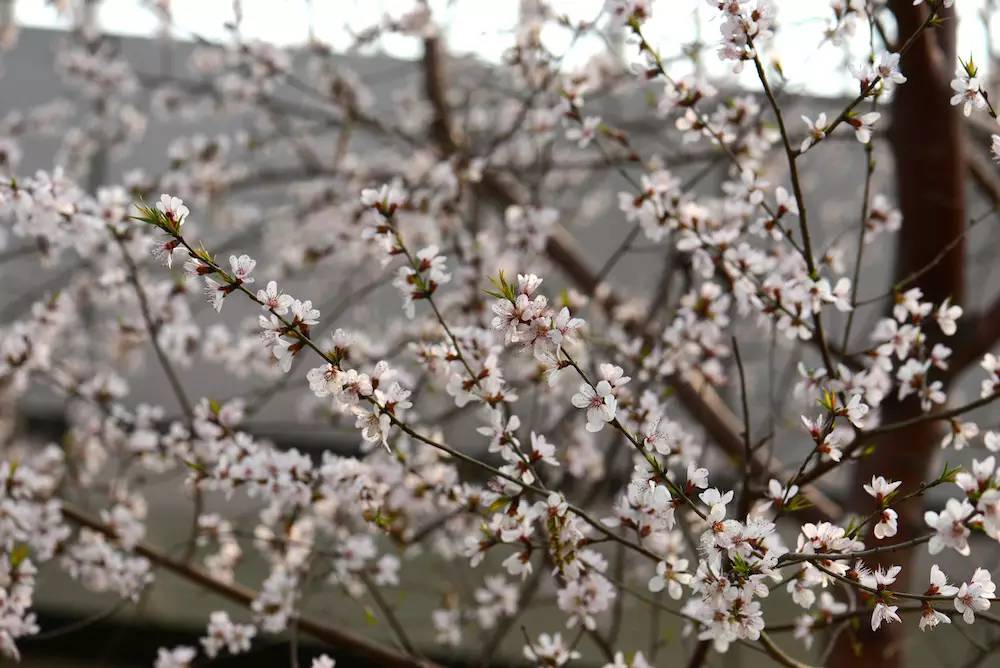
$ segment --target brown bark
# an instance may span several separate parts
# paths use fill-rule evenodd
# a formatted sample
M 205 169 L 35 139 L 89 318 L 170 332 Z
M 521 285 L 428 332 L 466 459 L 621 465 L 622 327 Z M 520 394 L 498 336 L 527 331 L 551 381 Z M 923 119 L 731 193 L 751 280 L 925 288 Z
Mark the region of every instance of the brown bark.
M 904 223 L 898 236 L 895 274 L 900 279 L 925 266 L 965 228 L 965 175 L 963 129 L 959 108 L 950 106 L 950 83 L 954 70 L 954 13 L 944 10 L 942 26 L 925 31 L 900 63 L 908 82 L 896 88 L 892 105 L 892 123 L 889 137 L 893 151 L 898 195 Z M 876 473 L 901 481 L 903 491 L 912 491 L 933 474 L 934 453 L 940 438 L 939 423 L 925 422 L 893 433 L 878 443 L 873 454 L 861 460 L 854 471 L 853 489 L 857 490 Z M 830 666 L 894 668 L 905 665 L 903 646 L 906 634 L 913 626 L 912 620 L 873 632 L 865 619 L 856 633 L 843 634 L 830 660 Z M 964 290 L 965 245 L 963 241 L 917 281 L 927 301 L 939 302 L 948 297 L 961 304 Z M 905 37 L 916 31 L 929 12 L 927 5 L 912 7 L 912 0 L 891 0 L 889 5 L 897 20 L 900 36 Z M 899 507 L 899 533 L 894 539 L 905 541 L 921 530 L 923 509 L 919 497 Z M 916 555 L 913 551 L 887 553 L 883 559 L 870 562 L 871 566 L 890 563 L 904 567 L 897 583 L 900 589 L 913 589 L 908 583 L 921 581 L 921 574 L 911 572 Z M 890 423 L 911 418 L 920 413 L 919 403 L 913 398 L 900 402 L 889 400 L 883 405 L 882 421 Z M 857 512 L 867 514 L 873 510 L 872 500 L 863 494 L 849 494 Z

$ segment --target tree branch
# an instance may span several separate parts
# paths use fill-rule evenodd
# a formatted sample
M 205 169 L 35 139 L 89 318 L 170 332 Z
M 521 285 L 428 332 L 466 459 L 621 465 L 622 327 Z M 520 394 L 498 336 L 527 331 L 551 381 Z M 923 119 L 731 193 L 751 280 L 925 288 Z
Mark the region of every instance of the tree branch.
M 432 668 L 438 664 L 404 656 L 379 646 L 363 638 L 305 617 L 300 617 L 297 622 L 298 629 L 314 638 L 358 659 L 377 665 L 392 668 Z M 171 558 L 156 548 L 140 542 L 132 551 L 136 554 L 145 558 L 155 565 L 207 590 L 211 591 L 232 602 L 248 608 L 258 595 L 256 591 L 236 584 L 223 582 L 198 569 Z M 68 520 L 78 525 L 98 532 L 110 538 L 115 538 L 115 532 L 106 525 L 90 518 L 71 507 L 63 505 L 62 514 Z

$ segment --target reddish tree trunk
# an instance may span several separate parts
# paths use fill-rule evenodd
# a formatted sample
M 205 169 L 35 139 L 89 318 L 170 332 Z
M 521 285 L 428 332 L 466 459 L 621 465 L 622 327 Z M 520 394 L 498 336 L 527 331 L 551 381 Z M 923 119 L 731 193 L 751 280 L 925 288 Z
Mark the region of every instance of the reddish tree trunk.
M 929 264 L 945 245 L 961 234 L 965 224 L 963 129 L 959 108 L 950 106 L 950 82 L 954 72 L 954 14 L 943 11 L 944 24 L 926 31 L 902 59 L 902 68 L 908 80 L 894 92 L 890 138 L 894 155 L 898 195 L 904 223 L 898 237 L 895 274 L 898 280 Z M 941 433 L 934 423 L 926 423 L 893 433 L 878 443 L 874 453 L 857 464 L 852 485 L 855 492 L 876 473 L 902 481 L 902 490 L 912 490 L 935 473 L 931 470 Z M 843 634 L 831 659 L 830 666 L 894 668 L 905 665 L 903 646 L 905 635 L 915 626 L 912 618 L 872 633 L 865 617 L 856 632 Z M 927 299 L 937 303 L 949 296 L 959 304 L 963 298 L 965 253 L 964 244 L 960 244 L 917 282 Z M 891 0 L 890 7 L 897 19 L 901 42 L 916 31 L 928 14 L 927 5 L 912 7 L 912 0 Z M 899 540 L 907 540 L 921 531 L 923 508 L 919 498 L 899 507 Z M 882 563 L 901 565 L 904 569 L 897 583 L 901 589 L 919 588 L 927 574 L 912 572 L 914 552 L 887 553 Z M 883 419 L 887 424 L 919 415 L 919 403 L 912 398 L 902 402 L 887 400 L 883 409 Z M 853 493 L 847 496 L 856 504 L 855 511 L 866 514 L 873 510 L 872 500 L 865 495 Z

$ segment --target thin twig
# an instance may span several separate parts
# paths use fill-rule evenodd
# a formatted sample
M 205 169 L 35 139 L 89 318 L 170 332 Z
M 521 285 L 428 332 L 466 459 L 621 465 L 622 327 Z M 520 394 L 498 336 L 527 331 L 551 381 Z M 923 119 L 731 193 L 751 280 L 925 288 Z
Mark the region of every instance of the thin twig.
M 313 637 L 359 659 L 365 660 L 377 665 L 395 668 L 430 668 L 436 665 L 431 662 L 403 656 L 360 637 L 306 617 L 300 617 L 298 623 L 299 629 Z M 144 543 L 139 543 L 132 549 L 133 553 L 147 559 L 153 564 L 205 589 L 209 590 L 233 602 L 248 608 L 258 596 L 257 592 L 234 583 L 224 582 L 205 572 L 169 557 L 157 549 Z M 63 516 L 73 523 L 114 538 L 115 532 L 105 524 L 94 520 L 70 506 L 64 504 L 61 509 Z
M 739 516 L 743 517 L 748 512 L 751 500 L 751 494 L 750 490 L 752 471 L 753 449 L 751 442 L 750 417 L 746 384 L 745 372 L 737 339 L 734 335 L 731 340 L 739 377 L 744 429 L 743 435 L 745 443 L 743 483 L 739 503 Z

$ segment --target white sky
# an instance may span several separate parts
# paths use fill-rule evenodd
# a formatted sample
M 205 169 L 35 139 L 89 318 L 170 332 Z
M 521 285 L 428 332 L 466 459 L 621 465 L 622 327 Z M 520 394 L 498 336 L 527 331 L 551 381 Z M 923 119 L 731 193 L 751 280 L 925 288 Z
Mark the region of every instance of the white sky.
M 351 44 L 347 28 L 361 29 L 375 23 L 384 14 L 399 16 L 415 4 L 410 0 L 243 0 L 243 35 L 285 45 L 303 43 L 312 24 L 316 37 L 341 49 Z M 779 57 L 792 90 L 833 95 L 855 87 L 843 74 L 846 49 L 828 44 L 817 48 L 829 14 L 829 0 L 777 0 L 781 28 L 771 54 Z M 512 42 L 519 0 L 430 0 L 438 21 L 449 26 L 448 42 L 455 49 L 495 61 Z M 707 19 L 715 13 L 703 0 L 660 0 L 653 5 L 653 19 L 645 29 L 651 42 L 666 56 L 678 53 L 680 45 L 694 41 L 700 29 L 702 40 L 712 45 L 718 39 L 718 23 Z M 170 0 L 175 26 L 174 35 L 183 38 L 193 34 L 219 41 L 226 39 L 225 23 L 233 18 L 232 0 Z M 145 0 L 103 0 L 98 18 L 102 29 L 121 34 L 150 35 L 158 29 L 158 20 Z M 979 63 L 986 63 L 986 40 L 978 15 L 986 0 L 963 0 L 957 4 L 961 12 L 959 24 L 959 53 L 965 57 L 971 53 Z M 68 23 L 44 0 L 15 0 L 15 16 L 25 26 L 64 27 Z M 599 12 L 604 0 L 556 0 L 550 4 L 575 19 L 593 19 Z M 420 50 L 416 39 L 396 37 L 383 40 L 385 50 L 400 57 L 414 57 Z M 595 40 L 578 42 L 566 63 L 570 66 L 580 63 L 602 46 Z M 555 28 L 543 36 L 555 53 L 562 53 L 568 43 L 569 32 Z M 861 63 L 867 48 L 867 28 L 860 25 L 849 62 Z M 726 74 L 728 65 L 720 63 L 710 51 L 705 58 L 709 73 Z M 744 73 L 748 84 L 752 84 L 751 73 Z

